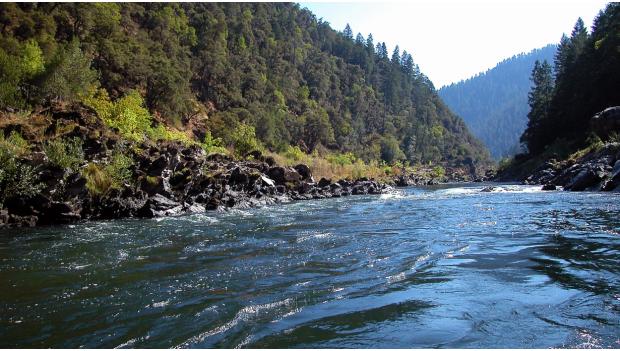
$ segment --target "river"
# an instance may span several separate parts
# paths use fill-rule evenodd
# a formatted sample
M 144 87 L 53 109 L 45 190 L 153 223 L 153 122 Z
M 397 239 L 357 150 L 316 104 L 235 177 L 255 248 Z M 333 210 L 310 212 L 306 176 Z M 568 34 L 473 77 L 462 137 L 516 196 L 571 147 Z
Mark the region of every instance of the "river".
M 454 348 L 522 348 L 575 347 L 620 348 L 620 195 L 607 193 L 541 192 L 538 187 L 500 185 L 490 192 L 482 192 L 483 184 L 398 189 L 390 194 L 297 202 L 268 207 L 149 220 L 119 220 L 0 232 L 0 347 L 112 348 L 117 347 L 152 348 L 187 347 L 210 348 L 321 348 L 325 347 Z

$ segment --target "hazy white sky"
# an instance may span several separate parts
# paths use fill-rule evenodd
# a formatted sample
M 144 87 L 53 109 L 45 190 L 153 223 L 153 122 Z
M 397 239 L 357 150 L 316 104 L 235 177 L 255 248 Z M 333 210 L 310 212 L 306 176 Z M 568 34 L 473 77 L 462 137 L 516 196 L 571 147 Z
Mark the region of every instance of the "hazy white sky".
M 598 0 L 582 1 L 468 1 L 440 0 L 435 1 L 385 2 L 302 2 L 300 7 L 306 7 L 318 17 L 330 23 L 333 28 L 341 31 L 349 22 L 355 35 L 360 31 L 365 37 L 372 32 L 375 41 L 385 41 L 390 55 L 396 44 L 411 54 L 423 73 L 431 79 L 437 88 L 469 77 L 494 66 L 498 62 L 515 54 L 558 42 L 563 32 L 569 35 L 577 18 L 581 17 L 589 29 L 594 18 L 607 2 Z

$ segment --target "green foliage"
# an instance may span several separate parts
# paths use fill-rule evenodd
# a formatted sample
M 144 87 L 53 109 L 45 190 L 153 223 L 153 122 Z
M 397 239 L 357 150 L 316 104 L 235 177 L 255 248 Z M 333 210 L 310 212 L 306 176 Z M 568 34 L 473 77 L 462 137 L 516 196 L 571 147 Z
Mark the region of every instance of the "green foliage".
M 420 72 L 411 55 L 397 50 L 390 61 L 385 43 L 378 43 L 376 52 L 371 34 L 366 41 L 339 33 L 294 3 L 202 3 L 180 4 L 155 3 L 63 3 L 50 5 L 0 4 L 0 13 L 4 13 L 0 50 L 0 67 L 10 79 L 0 79 L 0 99 L 22 106 L 41 103 L 44 97 L 72 101 L 99 86 L 113 97 L 99 93 L 86 97 L 84 102 L 95 108 L 106 124 L 118 128 L 126 139 L 140 141 L 146 138 L 188 141 L 183 135 L 171 129 L 153 125 L 153 115 L 178 129 L 204 106 L 211 111 L 205 127 L 241 153 L 262 145 L 278 150 L 286 150 L 286 145 L 300 145 L 305 151 L 324 146 L 333 153 L 351 152 L 368 162 L 381 156 L 381 140 L 388 137 L 385 151 L 389 158 L 406 158 L 412 161 L 443 161 L 458 165 L 472 160 L 486 162 L 488 157 L 481 144 L 470 135 L 461 120 L 442 105 L 429 79 Z M 43 61 L 33 45 L 28 48 L 33 73 L 42 61 L 45 69 L 31 79 L 22 79 L 23 74 L 9 72 L 22 57 L 3 43 L 5 37 L 20 43 L 37 40 Z M 253 135 L 240 135 L 236 127 L 245 125 L 255 128 Z M 441 142 L 437 142 L 439 130 L 433 126 L 441 126 Z M 395 149 L 389 137 L 399 142 Z
M 20 135 L 14 132 L 5 140 L 4 134 L 0 130 L 0 209 L 7 199 L 14 197 L 30 197 L 35 195 L 43 189 L 43 185 L 39 182 L 37 173 L 35 168 L 18 160 L 18 157 L 24 153 L 27 147 Z
M 102 169 L 95 163 L 90 163 L 82 170 L 82 174 L 86 180 L 86 186 L 89 192 L 93 195 L 97 195 L 97 196 L 105 194 L 112 186 L 112 180 L 109 176 L 109 174 Z
M 216 153 L 226 154 L 229 152 L 222 145 L 222 139 L 213 137 L 210 131 L 207 131 L 203 142 L 201 146 L 207 154 Z
M 89 91 L 98 84 L 97 76 L 97 72 L 91 68 L 91 60 L 84 55 L 77 40 L 74 40 L 69 43 L 60 47 L 48 66 L 44 75 L 43 83 L 41 88 L 43 97 L 68 101 L 77 101 L 85 92 Z
M 392 136 L 385 136 L 381 141 L 381 159 L 388 163 L 392 163 L 396 161 L 401 160 L 405 158 L 404 154 L 400 148 L 398 141 Z
M 445 169 L 441 166 L 436 166 L 432 169 L 431 173 L 432 177 L 438 179 L 442 179 L 445 175 L 446 174 Z
M 94 195 L 99 196 L 106 194 L 111 189 L 121 189 L 123 184 L 131 182 L 132 176 L 131 168 L 134 163 L 133 159 L 118 148 L 112 155 L 108 163 L 103 166 L 91 162 L 82 170 L 82 174 L 86 180 L 86 186 L 90 193 Z
M 106 91 L 102 89 L 97 89 L 94 94 L 91 94 L 83 99 L 84 104 L 93 108 L 101 119 L 109 126 L 113 128 L 117 128 L 122 136 L 130 140 L 139 141 L 144 140 L 146 135 L 150 132 L 155 136 L 159 135 L 164 136 L 166 130 L 151 130 L 152 117 L 144 106 L 144 102 L 139 92 L 135 90 L 130 91 L 123 97 L 114 102 L 111 101 Z
M 22 108 L 26 106 L 30 97 L 34 93 L 32 83 L 44 70 L 44 61 L 41 49 L 35 40 L 31 39 L 23 43 L 16 42 L 12 45 L 15 53 L 11 54 L 0 47 L 0 105 L 5 106 L 10 106 L 16 108 Z
M 347 165 L 351 165 L 355 163 L 356 162 L 356 158 L 353 154 L 349 152 L 350 153 L 336 154 L 331 154 L 326 157 L 327 160 L 331 163 L 343 166 Z
M 59 138 L 46 141 L 43 145 L 43 150 L 51 163 L 63 169 L 76 170 L 84 160 L 84 155 L 82 147 L 82 141 L 79 137 L 75 137 L 68 139 L 63 139 Z
M 12 131 L 6 139 L 2 130 L 0 130 L 0 146 L 4 149 L 11 155 L 18 157 L 22 156 L 28 152 L 30 146 L 28 142 L 16 131 Z
M 582 20 L 578 19 L 570 36 L 563 35 L 555 57 L 555 84 L 550 94 L 534 95 L 530 113 L 530 123 L 522 138 L 528 145 L 530 158 L 547 153 L 547 149 L 553 146 L 557 140 L 567 140 L 574 141 L 571 146 L 573 151 L 591 145 L 593 140 L 588 140 L 590 131 L 588 127 L 592 116 L 610 106 L 618 105 L 617 81 L 620 81 L 620 38 L 617 34 L 620 30 L 620 4 L 611 2 L 597 16 L 592 27 L 592 33 L 588 32 Z M 541 106 L 546 106 L 546 113 L 541 113 Z
M 131 181 L 132 173 L 131 168 L 134 163 L 133 158 L 129 156 L 120 150 L 115 150 L 108 164 L 104 168 L 105 172 L 109 175 L 112 180 L 112 188 L 120 188 L 124 183 L 128 183 Z
M 244 156 L 250 152 L 256 150 L 261 150 L 262 148 L 259 141 L 256 138 L 255 132 L 255 128 L 252 126 L 244 124 L 239 124 L 236 129 L 232 132 L 231 141 L 235 149 L 235 153 L 239 156 Z
M 296 161 L 300 161 L 307 155 L 297 146 L 292 146 L 288 145 L 282 155 L 288 159 Z

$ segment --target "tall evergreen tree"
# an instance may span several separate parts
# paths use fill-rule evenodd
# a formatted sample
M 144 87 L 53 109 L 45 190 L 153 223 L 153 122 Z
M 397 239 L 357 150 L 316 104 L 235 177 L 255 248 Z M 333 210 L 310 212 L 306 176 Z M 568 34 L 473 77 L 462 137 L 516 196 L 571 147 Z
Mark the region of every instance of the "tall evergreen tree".
M 391 60 L 394 65 L 400 65 L 401 61 L 400 54 L 400 50 L 398 45 L 396 45 L 392 55 Z
M 353 38 L 353 32 L 349 24 L 347 23 L 343 31 L 343 33 L 344 37 L 350 40 L 354 39 Z
M 360 33 L 358 33 L 356 37 L 356 44 L 363 45 L 364 45 L 365 41 L 365 40 L 362 34 Z
M 530 111 L 528 114 L 528 124 L 526 129 L 520 140 L 527 146 L 530 153 L 536 154 L 541 152 L 543 148 L 548 142 L 546 139 L 547 130 L 551 127 L 549 123 L 548 115 L 550 103 L 553 95 L 554 85 L 552 71 L 551 67 L 545 59 L 541 64 L 537 59 L 532 72 L 531 79 L 533 85 L 528 96 L 528 103 L 530 107 Z

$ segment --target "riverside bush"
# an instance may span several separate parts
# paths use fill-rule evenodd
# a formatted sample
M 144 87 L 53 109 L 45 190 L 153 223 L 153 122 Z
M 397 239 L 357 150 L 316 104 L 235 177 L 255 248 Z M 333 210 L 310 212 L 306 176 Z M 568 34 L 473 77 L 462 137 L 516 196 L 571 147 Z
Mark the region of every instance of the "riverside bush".
M 43 184 L 39 184 L 38 176 L 35 168 L 25 163 L 19 162 L 17 158 L 23 151 L 20 147 L 9 142 L 11 139 L 20 140 L 21 136 L 17 137 L 18 134 L 14 132 L 16 136 L 12 133 L 6 140 L 1 132 L 0 135 L 0 208 L 2 208 L 4 201 L 12 197 L 30 197 L 35 195 L 43 189 Z
M 243 156 L 252 151 L 257 150 L 262 150 L 262 147 L 256 137 L 255 128 L 252 126 L 244 124 L 239 124 L 231 134 L 231 141 L 235 149 L 235 153 L 239 156 Z
M 207 131 L 205 136 L 204 141 L 201 145 L 201 146 L 205 151 L 208 154 L 214 153 L 218 153 L 227 154 L 228 150 L 222 146 L 222 139 L 220 138 L 213 138 L 213 137 L 210 131 Z
M 57 139 L 46 141 L 43 145 L 43 150 L 51 163 L 62 168 L 73 170 L 76 170 L 84 160 L 84 154 L 82 148 L 82 140 L 77 137 L 75 137 L 68 139 Z
M 148 111 L 144 106 L 143 98 L 137 90 L 131 90 L 126 95 L 114 102 L 111 101 L 107 93 L 104 89 L 99 89 L 83 100 L 84 103 L 94 109 L 99 117 L 109 126 L 118 129 L 121 136 L 130 140 L 137 141 L 143 141 L 148 133 L 152 131 L 151 125 L 152 121 L 152 117 Z

